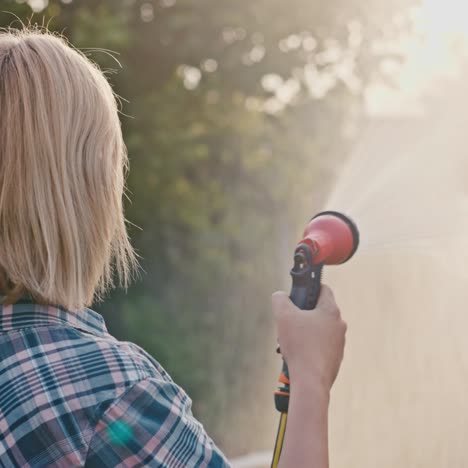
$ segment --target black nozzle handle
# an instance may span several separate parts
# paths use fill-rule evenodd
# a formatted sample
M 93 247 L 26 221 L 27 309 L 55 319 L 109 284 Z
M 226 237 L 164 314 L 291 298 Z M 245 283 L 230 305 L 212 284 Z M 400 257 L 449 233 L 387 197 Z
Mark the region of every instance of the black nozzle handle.
M 290 273 L 292 277 L 292 287 L 290 295 L 291 301 L 299 308 L 305 310 L 313 310 L 316 306 L 320 295 L 323 264 L 313 265 L 313 257 L 310 247 L 306 244 L 300 244 L 296 249 L 294 257 L 294 265 Z M 290 390 L 289 373 L 286 362 L 283 359 L 283 365 L 279 380 L 281 385 L 275 393 L 275 405 L 277 410 L 281 412 L 288 412 Z

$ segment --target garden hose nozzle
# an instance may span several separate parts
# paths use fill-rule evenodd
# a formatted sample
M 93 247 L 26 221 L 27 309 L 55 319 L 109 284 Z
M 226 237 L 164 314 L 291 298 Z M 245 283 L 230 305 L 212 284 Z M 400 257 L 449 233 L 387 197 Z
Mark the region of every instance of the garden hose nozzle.
M 304 231 L 303 238 L 298 244 L 294 253 L 294 264 L 291 271 L 292 281 L 292 287 L 290 297 L 291 301 L 299 308 L 305 310 L 311 310 L 316 307 L 320 294 L 322 269 L 324 265 L 336 265 L 344 263 L 353 256 L 359 246 L 359 232 L 353 221 L 343 214 L 333 211 L 326 211 L 318 214 L 311 220 Z M 281 416 L 272 464 L 273 468 L 278 465 L 285 433 L 290 391 L 289 371 L 286 364 L 283 360 L 283 365 L 279 380 L 280 385 L 275 394 L 275 405 Z

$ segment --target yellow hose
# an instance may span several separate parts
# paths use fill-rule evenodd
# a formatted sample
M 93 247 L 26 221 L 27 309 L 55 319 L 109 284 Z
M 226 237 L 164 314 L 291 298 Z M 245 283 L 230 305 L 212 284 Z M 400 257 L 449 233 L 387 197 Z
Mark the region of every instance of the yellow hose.
M 277 468 L 279 462 L 282 449 L 283 445 L 286 428 L 287 418 L 287 413 L 281 412 L 280 420 L 274 449 L 273 458 L 271 465 L 271 468 Z

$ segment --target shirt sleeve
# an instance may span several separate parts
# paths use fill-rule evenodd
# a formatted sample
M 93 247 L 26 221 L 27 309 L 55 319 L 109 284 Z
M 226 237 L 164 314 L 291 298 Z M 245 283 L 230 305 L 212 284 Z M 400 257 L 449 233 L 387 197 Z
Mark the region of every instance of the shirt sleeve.
M 96 425 L 94 434 L 91 440 L 85 466 L 90 468 L 115 467 L 165 467 L 169 468 L 196 467 L 219 468 L 229 467 L 227 460 L 206 433 L 202 425 L 191 415 L 191 401 L 184 391 L 174 383 L 151 378 L 138 382 L 115 401 L 102 415 Z

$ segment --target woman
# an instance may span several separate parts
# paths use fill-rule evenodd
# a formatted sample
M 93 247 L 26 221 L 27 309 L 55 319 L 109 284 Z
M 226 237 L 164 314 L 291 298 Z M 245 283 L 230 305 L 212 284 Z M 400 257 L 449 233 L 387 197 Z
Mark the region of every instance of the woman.
M 153 358 L 132 343 L 120 342 L 108 334 L 102 317 L 87 307 L 112 286 L 115 271 L 125 287 L 137 264 L 127 236 L 122 205 L 127 160 L 114 93 L 99 69 L 60 38 L 39 30 L 0 32 L 0 287 L 3 298 L 0 314 L 0 462 L 1 466 L 85 466 L 93 467 L 178 466 L 228 466 L 228 462 L 192 415 L 190 399 Z M 328 465 L 327 422 L 329 392 L 342 358 L 345 328 L 330 291 L 325 287 L 317 310 L 306 313 L 295 308 L 283 292 L 273 295 L 281 350 L 289 366 L 292 385 L 289 420 L 281 462 L 282 467 L 324 467 Z

